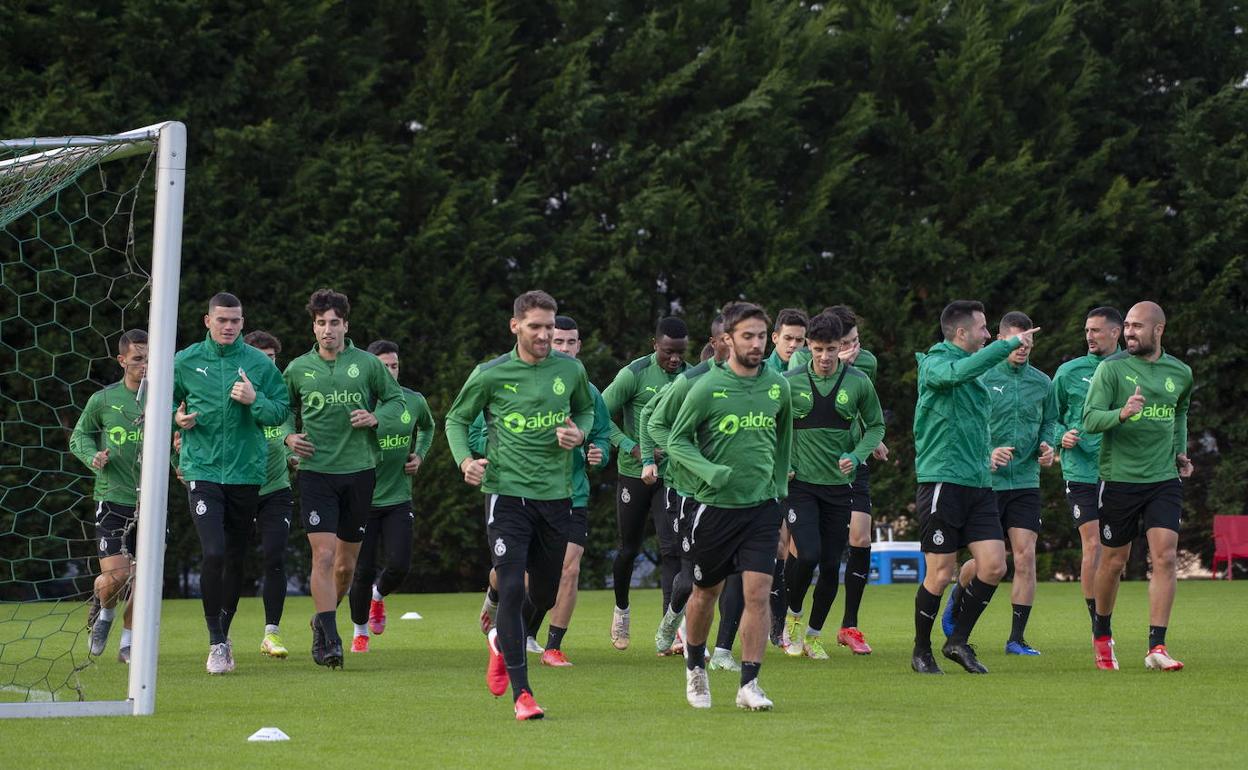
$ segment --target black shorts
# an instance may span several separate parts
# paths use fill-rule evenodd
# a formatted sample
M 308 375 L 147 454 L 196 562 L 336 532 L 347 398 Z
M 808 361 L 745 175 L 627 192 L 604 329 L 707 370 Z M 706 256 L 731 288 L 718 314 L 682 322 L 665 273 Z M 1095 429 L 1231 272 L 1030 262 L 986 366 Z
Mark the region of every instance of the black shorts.
M 261 496 L 258 501 L 257 522 L 260 531 L 277 531 L 283 528 L 288 532 L 294 504 L 293 494 L 290 488 L 283 488 Z
M 98 540 L 97 556 L 101 558 L 122 555 L 135 559 L 137 535 L 136 507 L 105 501 L 98 501 L 95 513 L 95 535 Z
M 1069 504 L 1077 527 L 1098 520 L 1100 516 L 1099 505 L 1099 485 L 1094 483 L 1067 481 L 1065 485 L 1066 497 Z
M 1100 506 L 1101 542 L 1103 546 L 1118 547 L 1129 545 L 1139 534 L 1142 519 L 1144 532 L 1157 526 L 1178 532 L 1182 514 L 1183 492 L 1182 482 L 1176 478 L 1159 482 L 1147 483 L 1114 482 L 1102 481 L 1100 485 Z
M 414 522 L 414 513 L 410 501 L 382 506 L 370 507 L 369 511 L 368 520 L 370 521 L 382 519 L 397 515 L 405 519 L 410 522 Z
M 850 485 L 852 496 L 852 511 L 866 512 L 869 516 L 873 512 L 870 494 L 870 475 L 869 466 L 864 462 L 857 468 L 854 481 Z
M 662 486 L 654 498 L 661 504 L 654 506 L 654 524 L 660 558 L 677 560 L 682 557 L 681 536 L 681 506 L 682 498 L 670 487 Z
M 984 540 L 1003 540 L 1004 536 L 993 490 L 986 488 L 969 487 L 950 482 L 922 482 L 917 486 L 916 505 L 920 518 L 921 551 L 931 553 L 956 553 L 961 547 Z
M 556 576 L 561 573 L 567 545 L 571 516 L 571 499 L 543 501 L 489 493 L 486 497 L 487 538 L 493 566 L 519 562 L 530 572 L 548 575 L 552 568 Z
M 770 574 L 774 573 L 780 525 L 783 518 L 781 506 L 774 499 L 746 508 L 719 508 L 701 504 L 695 511 L 690 533 L 691 548 L 694 564 L 693 578 L 696 586 L 707 587 L 716 585 L 733 573 L 748 571 Z
M 812 484 L 794 480 L 789 483 L 789 493 L 784 506 L 785 518 L 791 534 L 797 539 L 799 531 L 803 542 L 810 542 L 808 538 L 818 539 L 822 531 L 848 530 L 852 511 L 858 509 L 852 505 L 855 499 L 850 485 L 832 485 Z
M 672 487 L 663 487 L 664 498 L 669 509 L 675 512 L 676 524 L 676 532 L 682 559 L 691 560 L 692 547 L 690 536 L 694 518 L 698 505 L 692 497 L 685 497 L 681 495 Z
M 1012 528 L 1026 529 L 1038 533 L 1041 527 L 1041 497 L 1039 489 L 1020 489 L 995 492 L 995 496 L 1003 530 L 1007 531 Z
M 333 474 L 310 471 L 300 471 L 298 475 L 300 491 L 302 523 L 307 533 L 334 533 L 342 542 L 357 543 L 363 540 L 375 484 L 375 469 L 367 469 L 351 473 Z
M 587 545 L 588 537 L 588 509 L 585 507 L 572 507 L 567 539 L 569 544 L 574 544 L 583 548 Z

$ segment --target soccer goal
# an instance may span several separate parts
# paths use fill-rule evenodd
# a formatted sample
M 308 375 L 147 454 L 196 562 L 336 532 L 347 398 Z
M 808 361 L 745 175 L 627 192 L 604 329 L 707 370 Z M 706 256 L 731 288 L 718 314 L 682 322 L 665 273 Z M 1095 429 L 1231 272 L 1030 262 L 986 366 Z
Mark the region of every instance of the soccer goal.
M 0 590 L 0 718 L 151 714 L 154 709 L 171 442 L 172 363 L 175 352 L 185 176 L 186 132 L 181 122 L 166 122 L 118 134 L 0 140 Z M 142 441 L 132 469 L 138 482 L 135 574 L 121 596 L 134 604 L 129 668 L 114 662 L 97 688 L 92 673 L 107 670 L 91 656 L 87 623 L 99 563 L 92 495 L 93 472 L 69 450 L 70 434 L 92 394 L 120 380 L 116 343 L 129 327 L 148 332 L 148 367 L 134 399 L 133 429 L 111 428 L 107 441 Z

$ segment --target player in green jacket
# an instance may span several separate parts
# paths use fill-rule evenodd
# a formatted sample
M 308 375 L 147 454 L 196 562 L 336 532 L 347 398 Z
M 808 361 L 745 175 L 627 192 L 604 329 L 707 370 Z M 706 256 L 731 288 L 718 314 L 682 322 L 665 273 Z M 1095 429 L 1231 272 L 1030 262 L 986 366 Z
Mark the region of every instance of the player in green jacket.
M 407 407 L 400 386 L 377 357 L 355 347 L 348 337 L 350 304 L 346 295 L 329 289 L 313 291 L 307 306 L 316 343 L 312 349 L 290 362 L 284 373 L 292 404 L 297 405 L 301 430 L 286 437 L 287 446 L 298 456 L 301 517 L 312 551 L 311 591 L 314 602 L 312 657 L 315 663 L 333 668 L 343 664 L 343 646 L 336 624 L 336 605 L 348 592 L 365 532 L 376 483 L 375 467 L 379 456 L 376 428 L 380 422 L 392 426 Z
M 918 397 L 913 424 L 917 478 L 916 509 L 920 518 L 921 547 L 926 561 L 926 574 L 915 595 L 915 643 L 911 667 L 918 673 L 942 674 L 932 654 L 930 636 L 944 589 L 955 576 L 958 550 L 966 546 L 976 560 L 977 573 L 963 593 L 963 608 L 942 653 L 972 673 L 986 673 L 968 642 L 970 633 L 1005 572 L 1004 537 L 991 484 L 990 394 L 978 378 L 1022 345 L 1031 345 L 1035 328 L 985 346 L 990 338 L 981 302 L 957 300 L 945 307 L 939 320 L 945 340 L 932 346 L 926 354 L 918 354 Z
M 787 561 L 789 655 L 821 660 L 829 658 L 820 640 L 822 628 L 838 592 L 840 562 L 850 529 L 853 500 L 852 483 L 856 473 L 884 437 L 884 422 L 876 390 L 865 373 L 839 360 L 839 349 L 844 333 L 837 315 L 823 312 L 810 320 L 806 336 L 813 361 L 786 372 L 793 407 L 793 474 L 784 508 L 794 548 Z M 870 654 L 870 649 L 857 627 L 842 626 L 837 636 L 840 644 L 860 643 L 859 654 Z M 801 608 L 816 567 L 820 570 L 809 618 L 804 622 Z
M 1194 470 L 1187 453 L 1187 416 L 1193 383 L 1190 367 L 1163 351 L 1162 341 L 1166 320 L 1160 305 L 1147 301 L 1138 303 L 1129 310 L 1124 323 L 1125 351 L 1110 356 L 1095 370 L 1082 414 L 1085 432 L 1103 434 L 1099 458 L 1101 500 L 1100 515 L 1102 552 L 1095 579 L 1094 647 L 1098 669 L 1118 669 L 1110 623 L 1121 575 L 1133 542 L 1142 527 L 1148 543 L 1151 566 L 1149 594 L 1149 646 L 1145 661 L 1147 669 L 1179 671 L 1184 665 L 1167 654 L 1165 637 L 1176 588 L 1175 563 L 1183 500 L 1183 480 Z
M 1054 452 L 1050 443 L 1056 416 L 1048 398 L 1051 385 L 1048 376 L 1028 363 L 1031 347 L 1024 344 L 1013 351 L 1006 360 L 980 376 L 980 380 L 989 390 L 991 402 L 990 416 L 992 484 L 1002 525 L 1014 562 L 1014 576 L 1011 587 L 1012 629 L 1005 646 L 1006 654 L 1033 656 L 1041 654 L 1026 642 L 1024 636 L 1035 593 L 1035 546 L 1041 524 L 1040 468 L 1052 465 Z M 976 574 L 976 564 L 973 558 L 963 564 L 945 613 L 945 626 L 950 632 L 956 624 L 961 594 Z M 1003 340 L 1032 328 L 1032 320 L 1022 312 L 1010 311 L 1000 320 L 998 340 Z
M 143 412 L 137 396 L 146 372 L 148 349 L 146 332 L 136 329 L 125 332 L 119 339 L 117 360 L 123 370 L 122 380 L 93 394 L 88 400 L 71 434 L 70 451 L 94 473 L 95 531 L 100 570 L 93 587 L 90 651 L 95 657 L 103 654 L 114 618 L 115 608 L 133 575 L 136 552 L 137 497 L 143 436 Z M 129 663 L 132 621 L 132 603 L 127 601 L 118 655 L 119 662 Z
M 837 642 L 848 647 L 854 654 L 869 654 L 870 649 L 858 628 L 858 612 L 869 576 L 871 551 L 872 507 L 870 492 L 871 467 L 869 462 L 863 462 L 857 467 L 851 486 L 852 497 L 845 579 L 846 602 Z M 874 354 L 861 346 L 858 317 L 849 306 L 837 305 L 822 311 L 835 315 L 841 322 L 844 332 L 839 353 L 840 361 L 862 371 L 874 385 L 879 363 Z M 872 450 L 871 457 L 883 463 L 888 457 L 888 446 L 882 441 Z M 866 431 L 861 421 L 854 426 L 856 432 Z
M 210 298 L 204 322 L 208 330 L 206 339 L 179 352 L 174 359 L 173 403 L 178 404 L 174 417 L 181 436 L 178 474 L 187 486 L 189 507 L 203 550 L 200 585 L 210 646 L 207 668 L 210 674 L 225 674 L 235 667 L 228 635 L 242 586 L 242 566 L 247 554 L 249 537 L 257 515 L 260 488 L 266 482 L 268 449 L 263 426 L 283 424 L 290 413 L 289 395 L 272 360 L 240 339 L 244 321 L 240 299 L 223 291 Z
M 760 306 L 738 301 L 724 308 L 724 328 L 733 345 L 727 365 L 716 366 L 690 386 L 671 429 L 668 445 L 671 457 L 689 471 L 694 479 L 692 494 L 699 504 L 690 532 L 694 570 L 694 589 L 686 609 L 687 701 L 696 708 L 709 708 L 711 698 L 705 667 L 706 642 L 715 602 L 729 573 L 741 571 L 746 605 L 741 623 L 742 671 L 736 705 L 752 711 L 772 708 L 757 679 L 767 641 L 768 601 L 781 519 L 779 500 L 787 495 L 793 419 L 787 380 L 762 362 L 769 320 Z
M 290 480 L 290 471 L 295 465 L 292 454 L 286 445 L 285 438 L 295 431 L 293 412 L 281 425 L 263 426 L 268 447 L 265 484 L 260 488 L 257 516 L 257 526 L 261 539 L 263 587 L 262 592 L 265 616 L 265 628 L 260 650 L 262 654 L 276 658 L 286 658 L 289 653 L 280 634 L 280 625 L 287 589 L 287 576 L 285 558 L 294 503 Z M 267 331 L 258 330 L 246 334 L 243 341 L 261 351 L 276 365 L 276 359 L 282 348 L 279 340 Z
M 351 652 L 363 653 L 368 651 L 370 634 L 381 635 L 387 626 L 384 598 L 401 586 L 409 571 L 412 559 L 414 514 L 412 480 L 419 470 L 432 444 L 435 422 L 424 395 L 403 386 L 404 409 L 399 415 L 379 422 L 376 431 L 379 456 L 376 467 L 376 481 L 366 527 L 349 594 L 349 606 L 354 629 Z M 399 349 L 396 343 L 386 340 L 377 340 L 369 344 L 367 351 L 378 358 L 397 383 L 399 372 Z M 379 546 L 385 550 L 385 567 L 378 576 L 377 555 Z
M 1058 448 L 1066 495 L 1081 541 L 1081 560 L 1080 581 L 1090 620 L 1095 615 L 1094 578 L 1100 552 L 1099 517 L 1099 453 L 1102 435 L 1083 431 L 1083 408 L 1090 383 L 1096 369 L 1105 358 L 1117 352 L 1122 331 L 1122 315 L 1117 309 L 1105 306 L 1093 309 L 1086 317 L 1084 329 L 1087 354 L 1066 362 L 1054 374 L 1050 396 L 1051 407 L 1056 415 L 1055 431 L 1051 441 Z
M 671 584 L 679 570 L 680 552 L 662 496 L 660 480 L 665 472 L 664 458 L 655 458 L 657 463 L 644 463 L 638 442 L 640 417 L 646 404 L 687 367 L 685 356 L 688 345 L 688 329 L 681 319 L 669 317 L 660 320 L 655 331 L 654 352 L 631 362 L 619 370 L 615 378 L 602 394 L 610 415 L 620 415 L 619 423 L 613 423 L 611 444 L 617 448 L 617 524 L 619 543 L 613 566 L 615 602 L 610 633 L 613 645 L 618 650 L 626 650 L 630 642 L 629 592 L 635 564 L 645 533 L 647 520 L 653 520 L 660 554 L 660 579 L 665 611 L 671 592 Z
M 524 599 L 526 571 L 528 576 L 528 594 L 533 604 L 545 611 L 554 605 L 565 555 L 571 517 L 572 451 L 583 446 L 594 424 L 595 408 L 584 367 L 574 358 L 550 350 L 558 304 L 548 293 L 530 290 L 515 299 L 510 327 L 518 342 L 510 352 L 474 368 L 445 417 L 446 433 L 451 452 L 467 483 L 486 492 L 486 531 L 497 576 L 499 599 L 495 626 L 487 637 L 490 652 L 486 683 L 493 695 L 500 696 L 511 682 L 516 717 L 520 720 L 540 718 L 544 713 L 532 697 L 525 657 Z M 484 409 L 488 433 L 485 458 L 473 458 L 469 438 L 469 426 Z

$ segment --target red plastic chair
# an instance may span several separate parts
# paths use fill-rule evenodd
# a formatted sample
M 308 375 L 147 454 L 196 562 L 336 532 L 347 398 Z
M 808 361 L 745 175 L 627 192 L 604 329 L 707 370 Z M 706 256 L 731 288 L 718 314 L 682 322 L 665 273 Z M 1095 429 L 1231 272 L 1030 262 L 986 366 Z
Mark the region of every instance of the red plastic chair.
M 1248 558 L 1248 516 L 1215 515 L 1213 525 L 1214 549 L 1212 577 L 1216 579 L 1219 564 L 1225 564 L 1225 579 L 1232 579 L 1233 567 L 1233 560 L 1237 558 Z

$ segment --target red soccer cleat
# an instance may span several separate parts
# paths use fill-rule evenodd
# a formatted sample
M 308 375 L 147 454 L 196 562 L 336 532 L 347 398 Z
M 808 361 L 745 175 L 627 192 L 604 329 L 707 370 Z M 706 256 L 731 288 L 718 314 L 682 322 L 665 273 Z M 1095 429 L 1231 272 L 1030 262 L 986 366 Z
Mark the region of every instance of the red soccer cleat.
M 1145 659 L 1146 668 L 1154 670 L 1169 671 L 1178 671 L 1183 669 L 1184 664 L 1169 655 L 1165 645 L 1155 645 L 1150 649 L 1148 654 Z
M 552 649 L 548 648 L 542 653 L 541 662 L 544 665 L 554 667 L 570 667 L 573 665 L 566 657 L 560 649 Z
M 487 637 L 489 652 L 489 660 L 487 665 L 486 680 L 489 691 L 496 697 L 501 696 L 507 689 L 509 682 L 509 677 L 503 656 L 497 647 L 497 629 L 491 629 Z
M 1094 646 L 1096 667 L 1101 670 L 1119 670 L 1119 665 L 1114 652 L 1114 642 L 1111 636 L 1100 637 L 1094 638 Z
M 367 653 L 369 650 L 369 636 L 365 635 L 355 635 L 351 647 L 351 652 L 356 653 Z
M 866 643 L 863 633 L 856 627 L 850 627 L 848 628 L 842 628 L 838 631 L 837 640 L 838 645 L 848 647 L 854 655 L 866 655 L 871 654 L 872 650 L 870 646 Z
M 380 635 L 384 633 L 386 622 L 386 617 L 384 600 L 370 600 L 370 606 L 368 620 L 369 631 L 374 635 Z
M 517 721 L 524 721 L 534 719 L 542 719 L 544 716 L 544 710 L 537 704 L 529 691 L 524 690 L 516 701 L 514 707 Z

